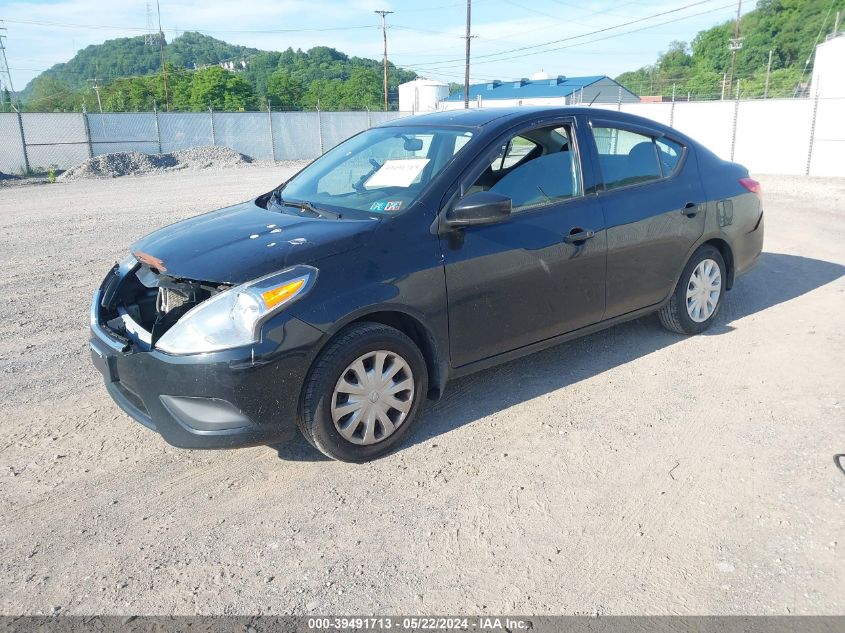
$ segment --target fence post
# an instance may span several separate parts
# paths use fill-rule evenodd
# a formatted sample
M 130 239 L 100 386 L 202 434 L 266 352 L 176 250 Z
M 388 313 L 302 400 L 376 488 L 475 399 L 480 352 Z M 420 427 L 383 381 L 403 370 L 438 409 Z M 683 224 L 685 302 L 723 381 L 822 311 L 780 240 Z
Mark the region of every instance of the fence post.
M 275 163 L 276 159 L 275 144 L 274 135 L 272 115 L 271 104 L 269 97 L 268 99 L 268 122 L 270 135 L 271 151 L 272 159 Z
M 368 106 L 365 106 L 367 114 L 367 126 L 368 130 L 372 125 L 371 120 L 371 114 L 370 110 Z
M 85 133 L 88 151 L 89 158 L 93 158 L 93 150 L 91 136 L 90 131 L 90 127 L 87 110 L 83 102 L 82 113 Z
M 210 126 L 212 145 L 216 146 L 216 135 L 215 131 L 213 111 L 212 107 L 209 107 L 210 119 Z
M 740 100 L 740 86 L 741 80 L 737 80 L 736 94 L 734 112 L 731 141 L 731 145 L 730 160 L 733 161 L 734 159 L 736 139 L 737 126 L 738 112 Z
M 17 116 L 20 138 L 24 158 L 25 174 L 28 176 L 31 172 L 24 130 L 21 111 L 20 110 L 20 103 L 15 109 Z
M 819 98 L 819 94 L 818 85 L 816 85 L 816 89 L 811 120 L 807 159 L 805 171 L 805 177 L 810 175 L 811 164 L 814 142 L 815 131 Z
M 157 108 L 157 105 L 154 101 L 154 117 L 156 136 L 157 137 L 158 153 L 161 154 L 162 152 L 161 135 L 160 131 L 159 116 Z
M 622 88 L 620 85 L 618 89 L 617 110 L 621 112 L 622 96 Z
M 673 83 L 672 95 L 672 99 L 670 113 L 670 118 L 669 127 L 673 127 L 676 96 L 676 84 Z
M 317 110 L 317 114 L 318 132 L 319 141 L 320 155 L 324 154 L 324 146 L 322 124 L 322 120 L 321 111 L 318 104 Z

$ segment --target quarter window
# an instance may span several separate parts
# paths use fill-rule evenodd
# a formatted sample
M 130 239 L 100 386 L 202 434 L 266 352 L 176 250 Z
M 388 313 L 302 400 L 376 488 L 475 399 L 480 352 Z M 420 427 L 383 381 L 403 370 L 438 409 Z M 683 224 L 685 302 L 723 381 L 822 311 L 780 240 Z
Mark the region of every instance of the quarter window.
M 662 171 L 664 177 L 668 177 L 674 173 L 678 167 L 683 151 L 683 146 L 664 137 L 660 138 L 655 141 L 657 148 Z
M 510 140 L 502 152 L 491 165 L 492 171 L 499 171 L 509 169 L 522 162 L 541 153 L 538 148 L 537 144 L 530 140 L 520 136 L 517 136 Z

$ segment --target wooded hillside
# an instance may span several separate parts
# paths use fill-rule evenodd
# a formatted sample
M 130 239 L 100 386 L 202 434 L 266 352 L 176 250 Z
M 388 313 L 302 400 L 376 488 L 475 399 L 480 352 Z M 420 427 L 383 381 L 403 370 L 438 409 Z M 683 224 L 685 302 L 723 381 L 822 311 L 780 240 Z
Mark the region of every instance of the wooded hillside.
M 799 94 L 810 77 L 811 65 L 802 77 L 805 64 L 812 55 L 817 36 L 831 32 L 836 11 L 845 9 L 845 0 L 760 0 L 755 9 L 742 16 L 740 23 L 740 36 L 745 38 L 736 58 L 736 77 L 740 82 L 741 96 L 750 98 L 763 96 L 769 51 L 773 51 L 769 97 L 790 97 Z M 640 95 L 658 95 L 671 96 L 674 84 L 677 95 L 685 97 L 689 92 L 693 98 L 718 98 L 721 93 L 723 74 L 730 73 L 731 53 L 728 47 L 729 40 L 734 37 L 735 21 L 732 20 L 698 33 L 691 43 L 673 41 L 666 51 L 659 56 L 655 64 L 619 75 L 616 80 Z
M 186 32 L 165 45 L 165 53 L 168 82 L 166 95 L 160 64 L 159 45 L 145 43 L 144 37 L 121 38 L 90 46 L 78 52 L 69 62 L 55 65 L 31 81 L 21 94 L 25 109 L 32 111 L 79 111 L 84 103 L 91 110 L 98 110 L 100 102 L 105 111 L 149 111 L 156 104 L 160 109 L 203 110 L 210 108 L 232 110 L 265 109 L 268 105 L 293 109 L 319 106 L 324 109 L 374 109 L 383 107 L 382 61 L 349 56 L 332 48 L 320 46 L 305 51 L 289 48 L 282 52 L 266 51 L 230 44 L 200 33 Z M 415 73 L 389 65 L 389 89 L 416 77 Z M 231 62 L 235 70 L 223 69 L 219 64 Z M 100 93 L 99 103 L 94 85 Z

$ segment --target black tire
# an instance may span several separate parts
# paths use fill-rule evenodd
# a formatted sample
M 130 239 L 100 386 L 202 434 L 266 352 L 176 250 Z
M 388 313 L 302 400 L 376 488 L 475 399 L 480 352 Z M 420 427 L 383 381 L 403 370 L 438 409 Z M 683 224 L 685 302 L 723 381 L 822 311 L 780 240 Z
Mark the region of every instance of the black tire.
M 320 354 L 311 369 L 304 388 L 300 428 L 308 441 L 325 455 L 335 460 L 358 463 L 369 461 L 382 456 L 394 449 L 405 437 L 418 417 L 427 393 L 427 369 L 425 361 L 419 349 L 409 337 L 394 328 L 378 323 L 363 322 L 350 325 L 339 333 Z M 365 445 L 353 443 L 342 436 L 335 426 L 331 413 L 332 397 L 341 374 L 360 356 L 378 350 L 385 350 L 398 355 L 408 364 L 413 375 L 414 390 L 411 408 L 393 433 L 374 444 Z
M 686 265 L 668 303 L 657 312 L 662 325 L 669 330 L 681 334 L 697 334 L 709 328 L 715 320 L 719 313 L 726 289 L 725 284 L 727 277 L 724 260 L 719 250 L 710 245 L 703 245 L 693 253 Z M 721 277 L 721 289 L 714 312 L 704 321 L 698 322 L 692 319 L 688 313 L 686 302 L 686 296 L 693 272 L 700 262 L 706 259 L 711 259 L 718 264 Z

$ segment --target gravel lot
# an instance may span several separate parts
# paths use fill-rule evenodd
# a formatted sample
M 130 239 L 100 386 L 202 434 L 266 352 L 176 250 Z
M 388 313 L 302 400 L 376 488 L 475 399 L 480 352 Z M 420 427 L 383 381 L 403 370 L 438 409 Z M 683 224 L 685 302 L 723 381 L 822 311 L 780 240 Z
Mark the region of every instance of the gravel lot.
M 135 238 L 165 223 L 248 198 L 282 180 L 292 167 L 254 166 L 0 189 L 3 276 L 0 280 L 0 614 L 358 613 L 709 614 L 845 614 L 845 476 L 833 457 L 845 451 L 845 208 L 845 182 L 766 177 L 767 243 L 760 265 L 729 293 L 719 323 L 706 335 L 685 339 L 662 330 L 655 318 L 645 318 L 450 384 L 444 400 L 427 408 L 407 447 L 377 462 L 358 466 L 325 461 L 301 440 L 283 447 L 196 453 L 172 448 L 114 407 L 88 358 L 86 318 L 90 293 Z

